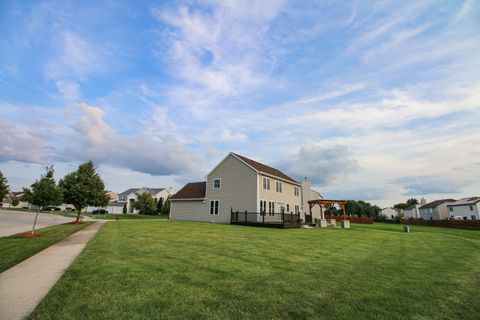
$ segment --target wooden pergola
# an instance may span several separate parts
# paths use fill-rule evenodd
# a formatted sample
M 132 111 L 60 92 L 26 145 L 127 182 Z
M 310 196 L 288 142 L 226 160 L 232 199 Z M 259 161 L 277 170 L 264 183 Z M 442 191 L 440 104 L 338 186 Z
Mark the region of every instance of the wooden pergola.
M 335 200 L 319 199 L 315 199 L 317 200 L 312 200 L 308 201 L 310 215 L 312 215 L 312 209 L 315 205 L 319 205 L 320 209 L 320 211 L 321 219 L 325 219 L 325 216 L 323 210 L 324 207 L 328 209 L 332 208 L 335 204 L 339 205 L 343 212 L 343 219 L 346 220 L 345 200 Z

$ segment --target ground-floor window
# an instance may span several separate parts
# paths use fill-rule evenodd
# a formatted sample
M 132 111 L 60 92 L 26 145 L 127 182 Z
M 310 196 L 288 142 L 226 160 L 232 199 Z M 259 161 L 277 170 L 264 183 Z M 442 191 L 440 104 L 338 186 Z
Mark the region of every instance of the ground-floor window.
M 260 200 L 260 212 L 262 213 L 266 213 L 266 201 L 262 200 Z
M 295 211 L 295 214 L 299 214 L 299 205 L 295 205 L 294 207 Z
M 287 213 L 290 213 L 290 208 L 289 204 L 286 204 L 286 209 Z
M 210 203 L 210 214 L 213 215 L 218 215 L 219 211 L 219 200 L 211 200 Z
M 268 213 L 271 217 L 272 216 L 275 214 L 274 202 L 269 201 L 269 204 Z

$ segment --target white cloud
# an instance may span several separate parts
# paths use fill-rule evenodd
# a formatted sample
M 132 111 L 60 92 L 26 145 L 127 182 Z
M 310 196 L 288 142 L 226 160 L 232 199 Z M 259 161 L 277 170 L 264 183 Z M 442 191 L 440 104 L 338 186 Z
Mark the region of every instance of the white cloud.
M 44 141 L 26 128 L 20 128 L 15 125 L 6 122 L 0 121 L 0 162 L 4 162 L 13 160 L 17 161 L 46 164 L 54 156 L 52 148 L 48 147 Z

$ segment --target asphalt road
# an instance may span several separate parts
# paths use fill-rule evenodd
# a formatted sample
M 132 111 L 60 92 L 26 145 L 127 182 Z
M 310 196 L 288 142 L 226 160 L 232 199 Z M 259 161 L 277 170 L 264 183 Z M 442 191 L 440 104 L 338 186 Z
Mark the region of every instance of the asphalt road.
M 27 212 L 8 210 L 0 210 L 0 237 L 8 236 L 14 234 L 24 232 L 31 230 L 35 217 L 35 213 L 31 212 Z M 61 224 L 73 221 L 75 219 L 53 214 L 48 214 L 40 213 L 37 222 L 36 229 L 44 228 L 49 226 Z

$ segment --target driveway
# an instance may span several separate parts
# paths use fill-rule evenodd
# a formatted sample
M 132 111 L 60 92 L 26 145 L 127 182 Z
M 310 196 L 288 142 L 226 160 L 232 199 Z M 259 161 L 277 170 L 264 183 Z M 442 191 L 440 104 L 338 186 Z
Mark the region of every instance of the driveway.
M 14 234 L 24 232 L 31 230 L 35 216 L 35 213 L 31 212 L 27 212 L 8 210 L 0 210 L 0 237 L 8 236 Z M 36 229 L 44 228 L 49 226 L 61 224 L 73 221 L 74 219 L 55 214 L 50 214 L 40 213 L 37 222 Z

